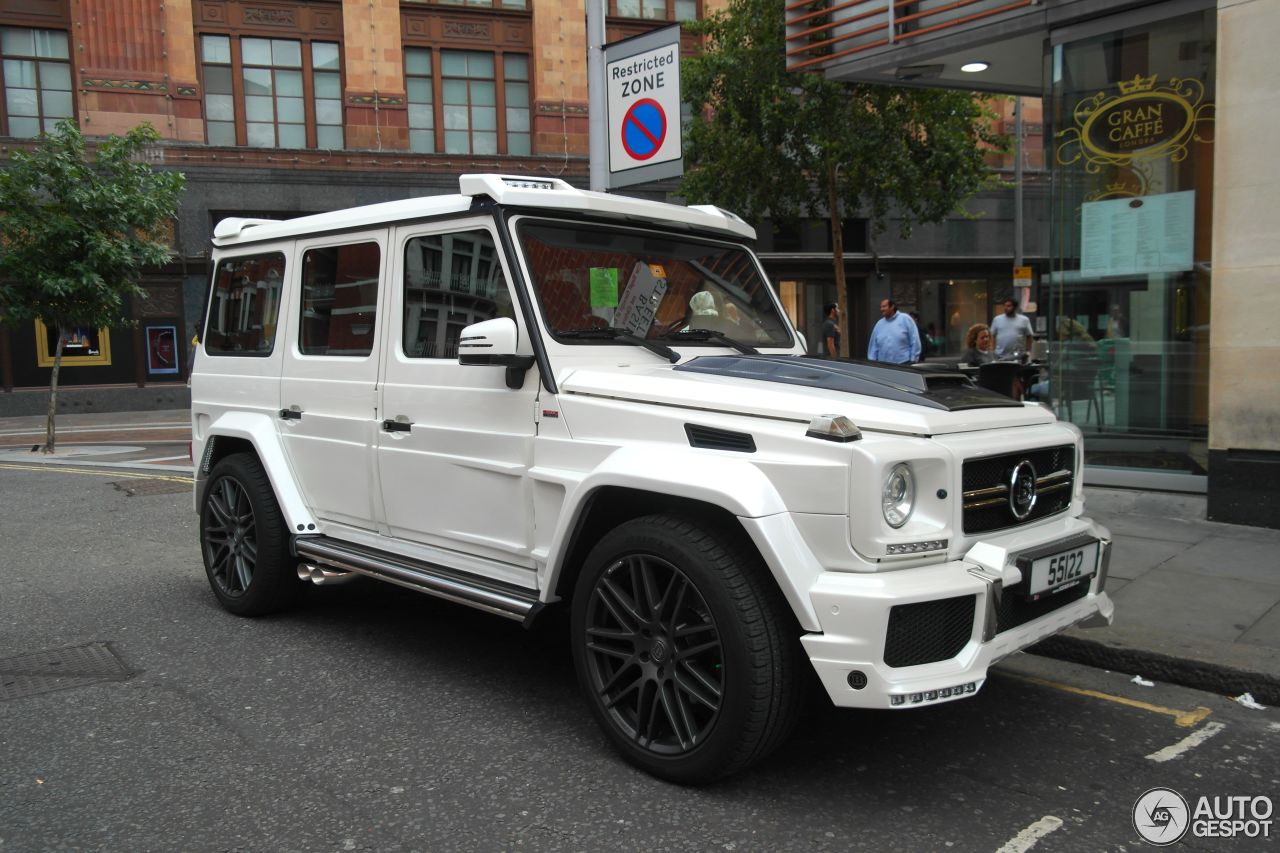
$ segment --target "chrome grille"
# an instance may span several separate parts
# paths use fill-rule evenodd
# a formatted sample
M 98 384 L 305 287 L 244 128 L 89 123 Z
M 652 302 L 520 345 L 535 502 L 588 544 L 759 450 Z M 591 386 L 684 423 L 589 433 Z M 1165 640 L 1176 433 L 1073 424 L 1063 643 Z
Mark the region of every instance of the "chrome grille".
M 1064 511 L 1069 508 L 1074 488 L 1075 464 L 1075 445 L 1068 444 L 1050 448 L 965 460 L 962 471 L 963 513 L 963 530 L 967 534 L 995 531 L 1038 520 Z M 1024 460 L 1030 462 L 1036 471 L 1036 503 L 1026 518 L 1018 519 L 1013 513 L 1009 500 L 1010 481 L 1014 468 Z

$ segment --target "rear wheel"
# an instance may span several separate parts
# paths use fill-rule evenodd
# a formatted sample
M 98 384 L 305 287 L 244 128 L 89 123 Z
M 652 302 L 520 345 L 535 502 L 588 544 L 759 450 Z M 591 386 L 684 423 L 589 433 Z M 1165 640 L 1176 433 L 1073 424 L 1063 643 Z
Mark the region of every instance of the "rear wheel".
M 203 496 L 200 517 L 201 550 L 206 573 L 213 591 L 224 608 L 239 615 L 255 616 L 283 609 L 294 603 L 302 588 L 290 556 L 282 515 L 267 476 L 259 461 L 251 454 L 232 454 L 218 462 L 210 474 Z
M 572 647 L 579 678 L 597 720 L 629 761 L 663 779 L 689 784 L 709 782 L 756 762 L 783 741 L 792 729 L 800 707 L 801 657 L 790 612 L 754 552 L 729 531 L 658 514 L 627 522 L 606 535 L 589 555 L 577 583 L 573 602 Z

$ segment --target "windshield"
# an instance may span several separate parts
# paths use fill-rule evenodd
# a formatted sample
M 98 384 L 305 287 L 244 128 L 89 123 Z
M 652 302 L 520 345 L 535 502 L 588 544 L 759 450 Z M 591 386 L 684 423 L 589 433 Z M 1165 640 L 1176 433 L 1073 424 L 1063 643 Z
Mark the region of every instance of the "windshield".
M 768 292 L 768 286 L 751 254 L 742 248 L 684 236 L 632 230 L 618 226 L 599 226 L 526 220 L 519 225 L 518 234 L 532 278 L 532 286 L 548 328 L 557 339 L 573 343 L 608 340 L 607 336 L 574 334 L 585 330 L 614 329 L 647 340 L 672 340 L 684 344 L 724 346 L 718 335 L 753 346 L 791 347 L 793 338 Z

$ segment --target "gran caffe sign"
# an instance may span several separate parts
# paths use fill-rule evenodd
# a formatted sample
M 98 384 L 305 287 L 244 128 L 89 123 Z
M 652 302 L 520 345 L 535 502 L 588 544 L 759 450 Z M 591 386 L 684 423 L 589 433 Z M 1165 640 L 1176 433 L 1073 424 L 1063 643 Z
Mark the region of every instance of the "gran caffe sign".
M 1212 143 L 1213 104 L 1204 100 L 1204 84 L 1196 78 L 1171 78 L 1160 84 L 1157 74 L 1118 83 L 1118 91 L 1103 91 L 1080 101 L 1073 110 L 1073 125 L 1059 132 L 1055 156 L 1059 164 L 1071 165 L 1082 161 L 1087 172 L 1097 173 L 1107 166 L 1127 166 L 1135 161 L 1167 158 L 1176 163 L 1186 159 L 1191 143 Z

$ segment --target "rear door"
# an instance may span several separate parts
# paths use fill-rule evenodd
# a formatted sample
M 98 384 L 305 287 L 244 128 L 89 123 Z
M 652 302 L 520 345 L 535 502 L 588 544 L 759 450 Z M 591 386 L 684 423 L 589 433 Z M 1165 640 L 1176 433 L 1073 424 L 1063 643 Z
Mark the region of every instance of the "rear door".
M 293 314 L 280 391 L 281 435 L 296 479 L 311 510 L 318 519 L 375 530 L 376 471 L 372 459 L 376 433 L 378 363 L 383 327 L 379 302 L 384 294 L 380 286 L 387 260 L 387 229 L 297 241 L 289 307 Z
M 461 366 L 457 352 L 458 338 L 464 326 L 501 316 L 513 318 L 519 327 L 520 352 L 532 353 L 527 331 L 517 310 L 492 220 L 486 217 L 402 227 L 396 230 L 387 328 L 389 339 L 381 388 L 383 426 L 378 433 L 377 455 L 387 532 L 400 540 L 457 551 L 509 564 L 510 572 L 498 572 L 502 580 L 532 586 L 530 486 L 526 475 L 531 464 L 539 381 L 536 369 L 529 371 L 520 390 L 507 388 L 503 366 Z

